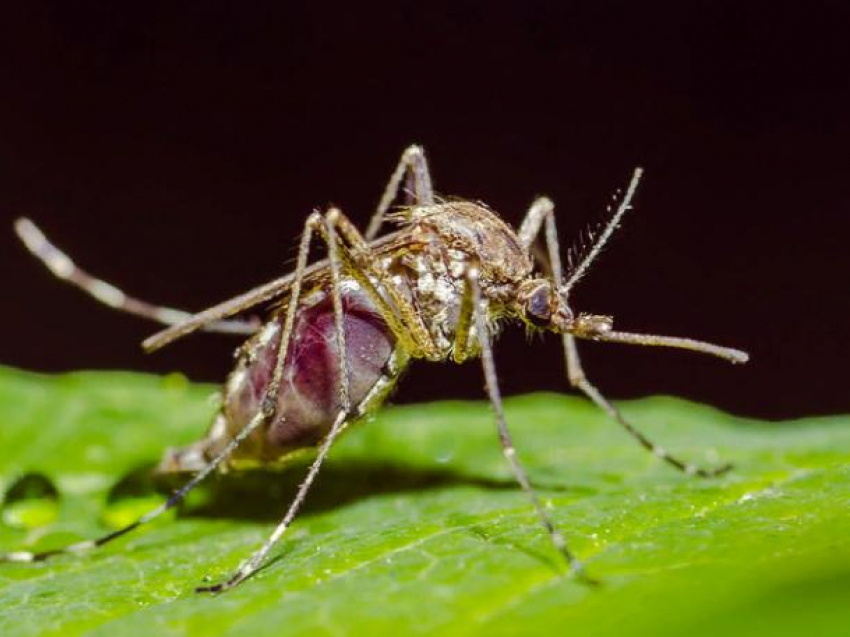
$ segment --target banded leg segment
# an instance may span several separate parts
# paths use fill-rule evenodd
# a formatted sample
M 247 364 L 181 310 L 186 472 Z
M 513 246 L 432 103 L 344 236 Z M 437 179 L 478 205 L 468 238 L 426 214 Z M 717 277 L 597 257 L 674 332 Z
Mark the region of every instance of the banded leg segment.
M 407 191 L 407 205 L 430 205 L 434 203 L 434 194 L 432 182 L 423 147 L 416 145 L 411 145 L 404 151 L 398 164 L 393 172 L 365 233 L 366 241 L 372 241 L 378 234 L 391 204 L 396 198 L 403 182 Z
M 527 474 L 517 455 L 505 416 L 496 370 L 491 337 L 487 323 L 487 319 L 482 309 L 482 295 L 478 278 L 478 268 L 472 267 L 467 272 L 467 284 L 471 293 L 473 308 L 473 320 L 481 350 L 481 358 L 485 380 L 485 387 L 495 415 L 499 438 L 504 455 L 524 493 L 533 505 L 540 521 L 555 546 L 565 559 L 573 573 L 586 583 L 593 584 L 598 583 L 586 574 L 581 563 L 569 548 L 563 535 L 555 525 L 528 478 Z
M 76 265 L 70 257 L 50 242 L 41 230 L 30 219 L 22 218 L 16 221 L 14 227 L 17 234 L 29 251 L 40 260 L 56 277 L 69 283 L 80 289 L 101 303 L 117 310 L 170 326 L 184 322 L 192 316 L 189 312 L 154 304 L 132 297 L 113 285 L 90 274 Z M 204 325 L 202 329 L 209 332 L 246 335 L 255 333 L 259 326 L 259 321 L 221 320 Z
M 626 419 L 618 409 L 587 379 L 581 364 L 574 335 L 562 333 L 561 337 L 568 379 L 571 385 L 580 391 L 606 413 L 643 447 L 673 467 L 689 475 L 704 477 L 714 477 L 731 470 L 731 465 L 727 464 L 714 468 L 701 468 L 670 454 L 662 447 L 656 444 Z M 549 260 L 554 280 L 559 288 L 564 283 L 554 206 L 548 198 L 540 198 L 533 203 L 520 227 L 519 236 L 524 247 L 529 250 L 540 231 L 544 227 Z M 641 173 L 636 171 L 626 196 L 605 231 L 600 237 L 599 241 L 606 241 L 629 206 Z M 591 250 L 591 254 L 595 257 L 602 245 Z M 738 351 L 709 346 L 716 349 L 733 352 Z M 693 342 L 688 339 L 674 339 L 670 340 Z M 628 341 L 640 344 L 650 344 L 634 341 Z M 597 340 L 606 340 L 604 335 Z M 670 343 L 652 343 L 668 345 Z

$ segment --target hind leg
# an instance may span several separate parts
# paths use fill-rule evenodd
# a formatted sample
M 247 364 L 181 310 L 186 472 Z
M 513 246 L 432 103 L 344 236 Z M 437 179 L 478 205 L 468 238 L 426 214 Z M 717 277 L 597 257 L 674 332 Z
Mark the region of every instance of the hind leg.
M 288 351 L 311 241 L 316 226 L 323 222 L 321 215 L 315 213 L 308 218 L 301 238 L 290 305 L 287 311 L 285 324 L 275 363 L 275 373 L 265 392 L 260 409 L 242 429 L 232 437 L 216 455 L 204 463 L 194 462 L 200 466 L 192 479 L 178 490 L 163 504 L 126 526 L 97 538 L 71 544 L 63 548 L 41 552 L 18 551 L 0 555 L 0 561 L 31 562 L 42 561 L 57 555 L 81 553 L 98 548 L 150 522 L 182 502 L 185 496 L 228 459 L 239 446 L 243 442 L 255 431 L 273 419 L 277 401 L 277 394 L 281 381 L 285 356 L 280 353 Z M 344 404 L 348 404 L 346 395 Z
M 30 219 L 22 218 L 16 221 L 15 228 L 16 232 L 29 251 L 40 260 L 56 277 L 66 281 L 85 292 L 99 302 L 120 311 L 158 322 L 165 325 L 174 325 L 183 322 L 192 316 L 188 312 L 147 302 L 130 296 L 117 287 L 90 274 L 76 265 L 70 257 L 50 242 L 40 229 Z M 206 331 L 233 334 L 252 334 L 258 329 L 260 321 L 224 320 L 211 323 L 203 327 Z

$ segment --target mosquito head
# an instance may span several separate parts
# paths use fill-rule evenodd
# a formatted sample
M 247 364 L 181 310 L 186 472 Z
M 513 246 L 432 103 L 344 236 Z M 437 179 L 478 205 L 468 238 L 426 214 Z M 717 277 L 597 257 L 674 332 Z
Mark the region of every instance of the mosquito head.
M 565 299 L 553 286 L 550 280 L 543 278 L 534 278 L 521 283 L 517 295 L 517 313 L 527 324 L 539 328 L 558 332 L 567 331 L 574 321 L 574 316 Z
M 528 325 L 557 333 L 569 333 L 581 338 L 594 339 L 604 339 L 606 334 L 613 331 L 613 318 L 607 315 L 581 314 L 576 315 L 568 305 L 566 290 L 555 288 L 550 280 L 543 278 L 533 278 L 522 283 L 517 293 L 516 312 Z

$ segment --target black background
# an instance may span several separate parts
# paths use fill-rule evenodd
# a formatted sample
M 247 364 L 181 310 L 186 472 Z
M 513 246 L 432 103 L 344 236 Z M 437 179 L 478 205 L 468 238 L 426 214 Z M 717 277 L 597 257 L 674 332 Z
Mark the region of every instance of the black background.
M 681 352 L 592 344 L 584 346 L 587 371 L 614 398 L 665 392 L 695 398 L 741 413 L 777 418 L 850 410 L 846 369 L 850 201 L 847 2 L 770 3 L 740 2 L 454 2 L 450 3 L 140 2 L 69 3 L 33 1 L 2 9 L 0 51 L 0 291 L 3 305 L 0 362 L 32 369 L 129 368 L 161 372 L 179 369 L 196 379 L 220 380 L 228 369 L 233 343 L 219 336 L 196 336 L 147 358 L 137 344 L 156 327 L 115 313 L 54 280 L 16 244 L 9 225 L 17 215 L 31 216 L 85 267 L 143 298 L 196 310 L 279 274 L 291 264 L 297 232 L 310 210 L 334 202 L 364 225 L 402 149 L 412 141 L 426 145 L 439 192 L 484 200 L 515 224 L 535 195 L 546 193 L 556 201 L 564 242 L 601 217 L 611 195 L 639 164 L 648 170 L 634 212 L 574 297 L 580 310 L 615 314 L 619 328 L 685 335 L 748 349 L 754 360 L 743 368 Z M 506 393 L 564 388 L 557 338 L 528 344 L 521 330 L 506 331 L 496 355 Z M 395 399 L 399 401 L 482 396 L 479 368 L 421 364 L 410 372 Z

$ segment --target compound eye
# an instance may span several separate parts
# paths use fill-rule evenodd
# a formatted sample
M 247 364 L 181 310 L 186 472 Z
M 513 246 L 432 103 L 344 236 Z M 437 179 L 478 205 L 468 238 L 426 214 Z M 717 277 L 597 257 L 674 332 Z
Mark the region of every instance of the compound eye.
M 530 295 L 526 308 L 526 313 L 528 318 L 531 323 L 540 327 L 545 327 L 550 325 L 552 315 L 550 290 L 545 287 L 539 287 Z

